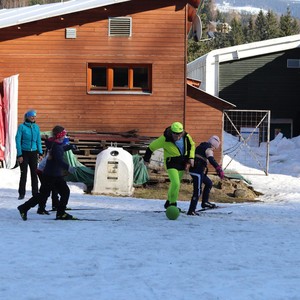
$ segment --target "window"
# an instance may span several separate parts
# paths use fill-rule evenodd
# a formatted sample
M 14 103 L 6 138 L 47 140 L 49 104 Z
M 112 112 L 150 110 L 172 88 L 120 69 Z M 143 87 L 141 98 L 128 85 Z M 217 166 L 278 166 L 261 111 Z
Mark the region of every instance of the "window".
M 287 62 L 287 68 L 300 68 L 300 59 L 288 59 Z
M 87 84 L 89 93 L 98 92 L 111 92 L 126 93 L 130 92 L 141 93 L 151 93 L 152 87 L 151 88 L 152 66 L 149 64 L 105 64 L 89 63 L 87 72 L 88 72 L 87 80 L 88 80 Z

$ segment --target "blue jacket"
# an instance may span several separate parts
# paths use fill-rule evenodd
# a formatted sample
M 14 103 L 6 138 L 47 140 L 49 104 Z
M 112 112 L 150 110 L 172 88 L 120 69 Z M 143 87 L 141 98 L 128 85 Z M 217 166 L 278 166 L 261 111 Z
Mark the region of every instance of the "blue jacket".
M 35 123 L 33 123 L 25 121 L 25 122 L 19 125 L 16 136 L 16 141 L 17 155 L 18 157 L 22 156 L 22 151 L 37 151 L 41 156 L 43 153 L 39 126 Z

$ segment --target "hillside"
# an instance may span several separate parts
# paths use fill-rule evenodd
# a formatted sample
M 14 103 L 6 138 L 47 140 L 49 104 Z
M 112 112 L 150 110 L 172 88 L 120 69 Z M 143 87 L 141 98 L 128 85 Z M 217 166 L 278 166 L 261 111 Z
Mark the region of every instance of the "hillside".
M 214 0 L 217 6 L 220 11 L 227 10 L 230 8 L 236 9 L 240 11 L 244 6 L 243 10 L 248 11 L 251 13 L 261 9 L 266 11 L 271 10 L 277 14 L 280 15 L 286 14 L 287 8 L 289 7 L 291 11 L 291 15 L 296 18 L 300 19 L 300 0 L 225 0 L 227 1 L 221 0 Z

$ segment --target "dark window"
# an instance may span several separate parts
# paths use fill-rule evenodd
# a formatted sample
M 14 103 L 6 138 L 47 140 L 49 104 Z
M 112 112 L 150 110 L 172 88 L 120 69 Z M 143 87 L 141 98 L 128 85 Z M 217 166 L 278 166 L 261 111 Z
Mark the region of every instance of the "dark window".
M 106 87 L 107 78 L 106 73 L 106 67 L 94 67 L 96 68 L 92 68 L 92 86 L 97 87 Z
M 105 64 L 89 63 L 88 66 L 88 73 L 87 80 L 88 92 L 93 91 L 114 91 L 127 92 L 132 91 L 144 93 L 150 93 L 152 90 L 152 65 L 140 65 L 136 64 L 132 65 L 130 64 L 126 65 L 110 64 Z
M 115 67 L 117 68 L 113 68 L 113 87 L 116 88 L 128 88 L 129 84 L 128 83 L 128 68 L 126 67 Z

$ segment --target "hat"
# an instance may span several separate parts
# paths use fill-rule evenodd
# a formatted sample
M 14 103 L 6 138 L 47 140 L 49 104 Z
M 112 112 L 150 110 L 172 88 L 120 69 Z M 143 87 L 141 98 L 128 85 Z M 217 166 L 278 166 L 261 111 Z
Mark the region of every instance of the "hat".
M 179 122 L 174 122 L 171 126 L 171 131 L 175 133 L 179 133 L 183 132 L 183 125 Z
M 25 117 L 28 118 L 32 117 L 36 117 L 36 111 L 34 110 L 30 110 L 26 112 Z
M 65 136 L 66 136 L 67 133 L 65 129 L 63 129 L 65 128 L 59 125 L 58 125 L 54 127 L 52 131 L 53 135 L 53 136 L 55 139 L 59 139 Z
M 208 141 L 208 143 L 210 143 L 215 149 L 219 148 L 220 144 L 220 140 L 218 136 L 214 135 L 215 136 L 211 136 Z

